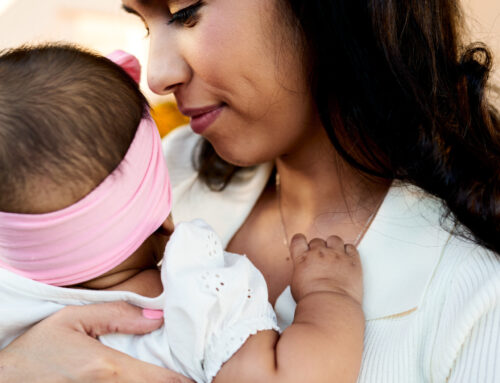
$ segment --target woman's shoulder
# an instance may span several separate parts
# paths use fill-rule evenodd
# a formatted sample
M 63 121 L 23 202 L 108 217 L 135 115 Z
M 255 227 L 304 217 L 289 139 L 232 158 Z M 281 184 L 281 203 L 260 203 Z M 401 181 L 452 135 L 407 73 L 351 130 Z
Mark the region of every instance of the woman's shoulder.
M 465 238 L 455 234 L 452 234 L 443 252 L 441 269 L 449 281 L 448 297 L 455 295 L 461 299 L 468 295 L 477 297 L 482 295 L 486 298 L 496 300 L 500 306 L 500 256 L 476 243 L 473 240 Z M 483 293 L 478 295 L 478 291 Z
M 430 319 L 434 318 L 435 328 L 428 332 L 433 334 L 433 356 L 436 381 L 443 381 L 447 376 L 450 382 L 475 381 L 489 382 L 498 381 L 498 376 L 496 364 L 499 357 L 500 335 L 500 259 L 498 255 L 471 241 L 452 234 L 444 251 L 433 281 L 428 291 L 427 307 L 424 308 L 425 316 Z
M 453 218 L 447 211 L 442 201 L 419 188 L 409 185 L 395 183 L 390 190 L 359 247 L 363 262 L 366 291 L 365 307 L 370 318 L 374 318 L 405 311 L 415 307 L 443 305 L 444 300 L 452 302 L 462 294 L 473 294 L 482 289 L 482 284 L 489 280 L 500 282 L 500 257 L 477 244 L 458 235 Z M 392 308 L 392 310 L 381 311 L 381 308 Z M 401 289 L 393 289 L 396 283 Z
M 431 280 L 434 284 L 434 288 L 443 291 L 448 303 L 459 302 L 466 296 L 478 298 L 481 294 L 485 294 L 483 298 L 487 297 L 494 299 L 500 304 L 500 255 L 484 247 L 475 240 L 465 227 L 455 219 L 440 200 L 423 192 L 419 205 L 424 206 L 421 210 L 429 212 L 425 218 L 429 218 L 434 212 L 432 230 L 441 232 L 441 245 L 438 250 L 440 254 Z M 456 303 L 460 306 L 464 302 Z
M 391 191 L 393 195 L 400 195 L 405 198 L 392 197 L 401 203 L 395 205 L 397 221 L 405 228 L 399 230 L 406 234 L 406 238 L 411 238 L 404 250 L 407 256 L 411 249 L 417 250 L 416 262 L 425 262 L 426 257 L 429 253 L 433 253 L 432 267 L 427 270 L 431 272 L 424 294 L 425 298 L 421 301 L 442 299 L 443 305 L 443 311 L 464 313 L 469 304 L 476 309 L 476 302 L 489 303 L 500 308 L 500 255 L 484 247 L 475 240 L 468 232 L 452 215 L 441 200 L 414 186 L 400 185 L 402 189 Z M 416 263 L 412 270 L 418 269 Z M 419 246 L 415 246 L 413 242 L 418 242 Z M 487 310 L 486 305 L 482 309 Z M 404 217 L 408 218 L 405 222 Z

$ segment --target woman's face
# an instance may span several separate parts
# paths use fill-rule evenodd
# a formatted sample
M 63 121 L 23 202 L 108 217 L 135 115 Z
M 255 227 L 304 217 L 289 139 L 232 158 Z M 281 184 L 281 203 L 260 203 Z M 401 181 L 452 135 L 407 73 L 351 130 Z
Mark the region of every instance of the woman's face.
M 148 82 L 152 90 L 159 94 L 173 93 L 182 112 L 192 118 L 192 128 L 210 141 L 221 157 L 236 165 L 251 165 L 271 160 L 281 155 L 290 153 L 312 134 L 311 129 L 318 129 L 317 117 L 305 79 L 299 40 L 287 22 L 288 18 L 277 9 L 277 0 L 123 0 L 124 9 L 140 15 L 149 30 L 150 40 L 150 53 L 148 69 Z

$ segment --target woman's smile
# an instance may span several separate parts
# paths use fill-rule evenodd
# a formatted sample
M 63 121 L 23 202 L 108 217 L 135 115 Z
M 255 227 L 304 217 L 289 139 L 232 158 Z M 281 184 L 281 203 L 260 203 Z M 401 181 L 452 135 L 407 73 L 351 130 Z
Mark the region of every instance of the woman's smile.
M 151 89 L 158 94 L 174 94 L 181 111 L 190 117 L 193 131 L 204 136 L 222 158 L 231 163 L 245 166 L 266 162 L 289 152 L 295 147 L 304 144 L 305 138 L 311 135 L 311 129 L 321 129 L 307 83 L 300 51 L 297 44 L 282 44 L 283 40 L 296 42 L 296 36 L 284 19 L 276 16 L 280 14 L 276 2 L 267 0 L 247 1 L 221 0 L 214 1 L 152 2 L 141 2 L 137 0 L 122 0 L 125 9 L 140 16 L 149 30 L 150 46 L 148 70 L 148 82 Z
M 191 127 L 194 132 L 198 134 L 201 134 L 213 124 L 217 120 L 219 116 L 225 108 L 225 104 L 220 104 L 201 108 L 186 108 L 180 105 L 179 106 L 181 113 L 191 118 Z

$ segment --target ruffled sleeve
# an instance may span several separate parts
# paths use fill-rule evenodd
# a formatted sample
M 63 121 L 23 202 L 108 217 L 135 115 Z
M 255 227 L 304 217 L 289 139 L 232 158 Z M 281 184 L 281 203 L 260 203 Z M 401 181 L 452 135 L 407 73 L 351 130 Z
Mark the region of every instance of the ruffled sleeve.
M 275 313 L 268 301 L 267 285 L 262 275 L 245 256 L 233 254 L 223 251 L 222 242 L 206 223 L 200 220 L 178 224 L 167 246 L 162 267 L 162 278 L 165 290 L 164 303 L 165 328 L 172 355 L 183 373 L 199 382 L 210 382 L 222 366 L 243 344 L 249 336 L 263 330 L 278 330 Z

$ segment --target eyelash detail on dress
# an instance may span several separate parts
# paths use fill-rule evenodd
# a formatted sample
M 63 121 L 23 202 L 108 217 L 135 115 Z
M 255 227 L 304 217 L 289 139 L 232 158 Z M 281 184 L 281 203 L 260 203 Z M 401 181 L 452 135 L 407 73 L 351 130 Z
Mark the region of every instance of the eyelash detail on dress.
M 193 19 L 201 7 L 205 5 L 204 1 L 200 0 L 192 5 L 180 10 L 172 15 L 171 18 L 168 22 L 168 24 L 177 24 L 189 26 L 194 26 L 189 24 L 193 23 Z

